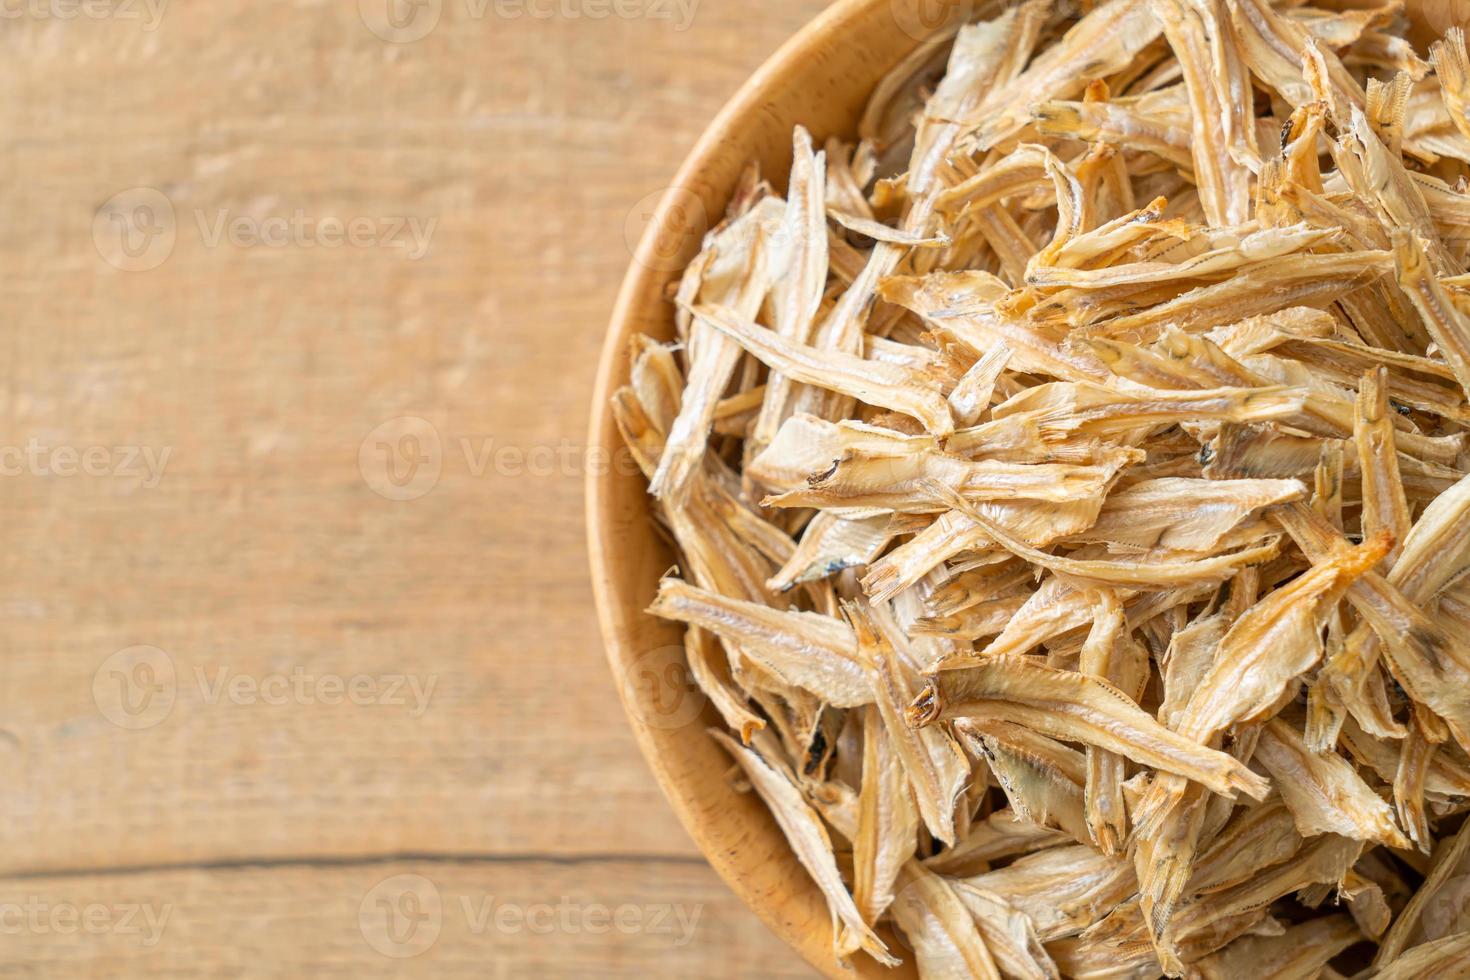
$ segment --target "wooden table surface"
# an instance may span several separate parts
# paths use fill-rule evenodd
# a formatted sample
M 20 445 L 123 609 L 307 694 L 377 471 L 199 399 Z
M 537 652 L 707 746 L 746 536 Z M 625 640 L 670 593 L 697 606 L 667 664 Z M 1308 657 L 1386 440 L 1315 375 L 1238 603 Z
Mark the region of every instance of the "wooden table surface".
M 607 313 L 647 208 L 725 97 L 821 5 L 821 0 L 211 0 L 28 0 L 6 5 L 0 32 L 8 79 L 0 101 L 4 354 L 0 487 L 6 542 L 0 562 L 0 864 L 0 976 L 806 977 L 812 973 L 727 892 L 671 816 L 627 733 L 596 630 L 585 564 L 581 495 L 589 390 Z

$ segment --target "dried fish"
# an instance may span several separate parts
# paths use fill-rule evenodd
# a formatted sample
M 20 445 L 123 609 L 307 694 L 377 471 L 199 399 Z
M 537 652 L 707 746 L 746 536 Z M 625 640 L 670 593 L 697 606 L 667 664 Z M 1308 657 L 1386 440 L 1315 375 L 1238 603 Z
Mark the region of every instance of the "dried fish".
M 1057 382 L 1031 388 L 992 410 L 993 417 L 999 419 L 1025 412 L 1044 412 L 1041 421 L 1044 430 L 1068 437 L 1120 438 L 1149 426 L 1199 420 L 1214 420 L 1239 423 L 1280 418 L 1301 412 L 1305 406 L 1306 391 L 1287 387 L 1237 388 L 1217 388 L 1205 390 L 1162 390 L 1145 388 L 1111 389 L 1089 384 Z
M 901 457 L 937 448 L 936 440 L 926 435 L 911 435 L 889 428 L 863 424 L 854 420 L 832 423 L 807 414 L 798 414 L 789 418 L 782 424 L 775 437 L 748 465 L 746 474 L 771 490 L 789 490 L 804 486 L 812 475 L 826 472 L 841 459 L 850 455 Z
M 981 872 L 985 863 L 1029 853 L 1069 842 L 1069 835 L 1040 825 L 1019 815 L 1016 811 L 1006 808 L 973 825 L 969 834 L 957 844 L 924 861 L 931 870 L 950 876 L 961 877 Z
M 957 424 L 961 426 L 973 426 L 985 410 L 989 408 L 997 378 L 1006 368 L 1011 351 L 1004 343 L 995 346 L 971 366 L 948 396 L 949 403 Z
M 1118 316 L 1084 328 L 1083 335 L 1149 343 L 1170 324 L 1193 332 L 1293 306 L 1334 302 L 1339 296 L 1371 283 L 1392 270 L 1392 254 L 1383 250 L 1367 250 L 1317 255 L 1307 254 L 1243 266 L 1236 274 L 1219 283 L 1197 287 L 1140 312 Z
M 973 461 L 937 452 L 916 453 L 905 456 L 869 457 L 852 452 L 824 471 L 809 476 L 806 487 L 762 500 L 764 507 L 873 508 L 897 512 L 942 512 L 951 507 L 945 490 L 965 500 L 989 501 L 1022 499 L 1062 502 L 1080 498 L 1099 497 L 1131 454 L 1119 451 L 1099 464 L 1023 464 L 989 460 Z
M 1066 137 L 1091 143 L 1117 144 L 1148 151 L 1181 167 L 1191 166 L 1190 132 L 1168 116 L 1147 114 L 1131 106 L 1111 101 L 1051 101 L 1040 104 L 1034 110 L 1034 125 L 1042 135 Z
M 898 961 L 889 954 L 886 945 L 865 923 L 842 879 L 834 857 L 830 837 L 822 821 L 805 801 L 791 774 L 754 749 L 743 746 L 719 731 L 711 731 L 712 735 L 736 760 L 752 786 L 765 802 L 790 842 L 797 857 L 826 894 L 835 924 L 839 921 L 859 947 L 881 962 L 894 966 Z
M 1170 924 L 1170 932 L 1181 938 L 1213 935 L 1221 947 L 1232 938 L 1226 925 L 1234 917 L 1260 909 L 1284 895 L 1304 889 L 1312 885 L 1335 884 L 1343 879 L 1361 851 L 1362 842 L 1325 833 L 1310 842 L 1292 858 L 1263 870 L 1240 884 L 1214 892 L 1182 907 Z
M 943 719 L 980 715 L 1007 720 L 1055 738 L 1079 741 L 1122 755 L 1142 765 L 1185 776 L 1231 798 L 1238 790 L 1259 798 L 1265 796 L 1267 782 L 1234 759 L 1166 730 L 1110 683 L 1085 675 L 1046 667 L 1022 657 L 995 657 L 932 672 L 929 684 L 910 710 L 912 720 L 921 726 Z
M 1233 724 L 1260 720 L 1279 710 L 1293 683 L 1320 660 L 1323 652 L 1321 633 L 1327 618 L 1350 585 L 1383 557 L 1390 543 L 1382 537 L 1322 563 L 1271 594 L 1247 611 L 1222 638 L 1213 662 L 1179 714 L 1175 730 L 1203 745 Z M 1146 838 L 1184 794 L 1183 782 L 1162 775 L 1136 809 L 1135 816 Z
M 1345 721 L 1340 736 L 1343 744 L 1354 761 L 1370 769 L 1386 782 L 1392 782 L 1397 776 L 1400 750 L 1391 740 L 1379 738 L 1364 731 L 1351 715 Z M 1424 779 L 1424 790 L 1434 798 L 1446 800 L 1456 797 L 1470 796 L 1470 769 L 1446 752 L 1437 752 L 1431 757 Z
M 741 346 L 770 367 L 796 380 L 912 416 L 936 435 L 946 435 L 953 430 L 953 419 L 936 382 L 911 368 L 866 359 L 840 351 L 826 351 L 792 342 L 750 320 L 740 318 L 737 311 L 721 307 L 698 307 L 693 310 L 696 323 L 706 324 Z
M 950 636 L 961 639 L 972 640 L 999 634 L 1020 610 L 1028 599 L 1028 595 L 1018 594 L 980 602 L 952 615 L 939 617 L 924 617 L 917 621 L 913 628 L 915 632 L 932 635 Z
M 1078 671 L 1100 678 L 1116 686 L 1135 702 L 1141 699 L 1149 674 L 1147 652 L 1124 636 L 1126 622 L 1116 591 L 1100 590 L 1098 594 L 1097 616 L 1079 655 Z M 1085 808 L 1091 840 L 1109 855 L 1122 853 L 1128 836 L 1123 784 L 1126 778 L 1126 758 L 1089 745 L 1086 753 Z
M 956 732 L 971 741 L 1006 795 L 1012 810 L 1041 826 L 1056 827 L 1066 832 L 1073 840 L 1084 841 L 1089 839 L 1083 808 L 1084 757 L 1058 742 L 1014 724 L 989 720 L 968 720 L 955 724 Z
M 1005 976 L 1028 980 L 1056 980 L 1059 976 L 1056 965 L 1037 935 L 1030 916 L 994 893 L 971 887 L 955 888 L 956 894 L 970 912 L 998 967 Z
M 873 614 L 857 605 L 850 605 L 847 612 L 854 626 L 859 651 L 871 673 L 875 701 L 892 749 L 900 760 L 919 811 L 929 832 L 939 841 L 955 844 L 956 832 L 953 816 L 955 804 L 970 778 L 970 768 L 962 750 L 950 735 L 941 729 L 915 730 L 903 723 L 902 713 L 920 688 L 920 679 L 914 666 L 898 654 L 889 636 L 899 633 L 895 623 L 874 622 Z
M 963 140 L 982 150 L 996 145 L 1020 131 L 1028 123 L 1030 106 L 1046 98 L 1064 98 L 1085 88 L 1087 82 L 1125 68 L 1159 34 L 1160 27 L 1143 0 L 1116 0 L 1100 5 L 1074 25 L 1055 45 L 1040 52 L 1028 67 L 1008 84 L 991 91 L 963 122 L 969 133 Z
M 1396 962 L 1421 930 L 1424 918 L 1431 913 L 1441 890 L 1446 889 L 1454 878 L 1463 876 L 1467 872 L 1466 861 L 1470 854 L 1470 823 L 1466 823 L 1440 852 L 1421 886 L 1395 920 L 1380 946 L 1374 965 L 1380 966 Z M 1452 897 L 1448 904 L 1455 904 Z
M 1394 256 L 1396 272 L 1401 286 L 1419 311 L 1424 324 L 1444 355 L 1463 391 L 1470 397 L 1470 319 L 1450 300 L 1446 291 L 1427 266 L 1424 243 L 1407 232 L 1396 230 L 1394 237 Z
M 785 194 L 748 166 L 722 219 L 668 289 L 675 342 L 633 341 L 612 415 L 651 491 L 651 513 L 679 550 L 648 611 L 684 625 L 688 671 L 728 731 L 716 734 L 771 812 L 831 909 L 837 957 L 911 958 L 921 977 L 1340 977 L 1373 954 L 1373 976 L 1463 976 L 1470 961 L 1470 593 L 1470 60 L 1459 28 L 1422 53 L 1405 36 L 1401 0 L 1346 5 L 1307 0 L 1024 0 L 964 5 L 968 18 L 944 18 L 874 88 L 851 143 L 794 128 Z
M 1198 895 L 1207 894 L 1236 886 L 1248 880 L 1263 869 L 1291 859 L 1301 848 L 1304 840 L 1296 830 L 1294 816 L 1279 797 L 1274 797 L 1258 805 L 1244 809 L 1226 825 L 1194 863 L 1186 891 Z
M 912 247 L 942 248 L 951 244 L 950 238 L 941 234 L 930 236 L 889 227 L 875 220 L 858 215 L 854 215 L 828 208 L 828 215 L 841 226 L 875 241 Z
M 1215 278 L 1247 265 L 1333 243 L 1334 231 L 1301 225 L 1260 229 L 1250 226 L 1212 229 L 1213 233 L 1197 233 L 1193 236 L 1204 250 L 1194 255 L 1180 256 L 1174 251 L 1152 261 L 1122 262 L 1096 269 L 1077 269 L 1054 266 L 1041 266 L 1027 275 L 1027 284 L 1036 287 L 1050 288 L 1063 287 L 1098 289 L 1133 284 Z
M 1151 549 L 1179 551 L 1209 551 L 1253 513 L 1272 505 L 1302 498 L 1306 493 L 1305 485 L 1295 480 L 1213 480 L 1182 478 L 1165 478 L 1143 481 L 1109 495 L 1094 525 L 1069 540 L 1107 543 L 1111 550 L 1141 553 Z
M 793 163 L 786 205 L 780 229 L 785 247 L 787 273 L 773 282 L 774 328 L 779 335 L 798 343 L 809 343 L 826 284 L 829 260 L 827 230 L 825 219 L 825 154 L 813 151 L 810 135 L 799 126 L 794 133 Z M 793 383 L 778 372 L 773 372 L 767 382 L 758 415 L 746 447 L 747 459 L 769 443 L 787 414 Z M 678 297 L 686 310 L 697 298 L 691 294 Z
M 1233 34 L 1225 29 L 1223 3 L 1156 0 L 1150 4 L 1182 69 L 1185 86 L 1189 94 L 1193 169 L 1203 209 L 1211 226 L 1235 225 L 1248 219 L 1251 200 L 1252 162 L 1259 168 L 1255 124 L 1250 103 L 1250 82 Z
M 1000 975 L 993 957 L 969 909 L 956 894 L 956 886 L 915 862 L 909 862 L 899 883 L 900 890 L 893 904 L 894 918 L 913 946 L 920 975 L 925 978 L 970 977 L 980 980 L 1000 980 Z
M 846 568 L 860 567 L 873 560 L 894 535 L 892 519 L 883 513 L 869 518 L 844 518 L 830 512 L 817 514 L 807 525 L 796 548 L 777 573 L 765 583 L 772 591 L 783 592 L 799 584 L 830 576 Z
M 1267 723 L 1257 745 L 1255 756 L 1272 776 L 1296 822 L 1299 833 L 1309 836 L 1327 832 L 1362 840 L 1374 840 L 1392 847 L 1407 847 L 1409 843 L 1395 824 L 1391 810 L 1358 775 L 1349 762 L 1335 753 L 1316 753 L 1309 750 L 1298 733 L 1277 717 Z
M 1287 929 L 1278 936 L 1245 936 L 1233 942 L 1223 950 L 1202 959 L 1195 965 L 1203 980 L 1230 980 L 1250 974 L 1270 977 L 1274 980 L 1315 980 L 1330 960 L 1363 938 L 1351 917 L 1338 915 L 1315 919 Z
M 1146 590 L 1162 590 L 1203 583 L 1217 584 L 1233 576 L 1241 567 L 1264 562 L 1276 556 L 1277 550 L 1274 541 L 1221 556 L 1185 561 L 1173 561 L 1147 553 L 1137 561 L 1088 560 L 1051 555 L 1030 546 L 978 512 L 957 492 L 949 497 L 953 509 L 966 514 L 1002 547 L 1036 566 L 1049 569 L 1061 579 L 1074 585 L 1109 588 L 1118 587 Z M 935 488 L 943 498 L 943 488 Z
M 1401 957 L 1374 975 L 1381 980 L 1450 980 L 1465 976 L 1470 969 L 1470 932 L 1465 932 L 1422 944 L 1409 950 Z
M 713 593 L 674 579 L 662 580 L 650 613 L 701 628 L 737 645 L 740 651 L 792 685 L 819 694 L 826 702 L 841 707 L 859 706 L 873 701 L 869 678 L 861 662 L 852 630 L 840 621 L 814 612 L 783 611 Z
M 696 322 L 690 329 L 689 353 L 691 368 L 677 417 L 668 433 L 668 445 L 650 482 L 650 492 L 662 499 L 678 493 L 701 460 L 719 399 L 735 368 L 739 355 L 738 346 L 715 331 Z M 779 219 L 784 210 L 775 198 L 766 198 L 715 234 L 705 249 L 713 251 L 703 272 L 700 296 L 710 293 L 733 304 L 737 313 L 755 314 L 780 270 L 776 269 L 771 244 L 777 233 Z
M 896 883 L 903 867 L 913 855 L 919 819 L 908 790 L 908 782 L 900 762 L 890 743 L 877 708 L 870 705 L 863 709 L 863 766 L 858 807 L 857 837 L 853 842 L 853 899 L 866 923 L 873 925 L 893 901 Z
M 1084 845 L 1051 848 L 1016 860 L 1005 868 L 961 880 L 955 886 L 962 893 L 972 890 L 996 895 L 1031 917 L 1038 937 L 1044 942 L 1078 933 L 1094 923 L 1130 894 L 1136 885 L 1130 865 L 1099 853 Z

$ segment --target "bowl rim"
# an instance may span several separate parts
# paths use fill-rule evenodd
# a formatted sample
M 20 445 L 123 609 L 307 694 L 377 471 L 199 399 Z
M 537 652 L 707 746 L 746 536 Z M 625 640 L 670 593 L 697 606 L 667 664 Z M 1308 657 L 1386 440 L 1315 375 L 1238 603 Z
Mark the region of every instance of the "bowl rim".
M 902 977 L 907 970 L 891 971 L 860 956 L 846 969 L 832 954 L 830 928 L 816 935 L 801 922 L 780 914 L 770 896 L 741 875 L 735 849 L 717 848 L 701 828 L 702 816 L 658 756 L 655 734 L 631 704 L 625 684 L 614 684 L 640 750 L 671 807 L 711 867 L 766 926 L 827 977 L 848 979 L 872 975 Z M 822 56 L 822 49 L 860 22 L 908 0 L 836 0 L 782 44 L 733 94 L 705 129 L 676 172 L 669 191 L 703 186 L 702 176 L 747 123 L 749 116 L 762 110 L 772 85 L 778 84 L 801 62 Z M 651 291 L 675 278 L 660 259 L 659 233 L 680 203 L 680 193 L 664 193 L 639 241 L 616 298 L 596 370 L 587 440 L 588 451 L 614 452 L 621 445 L 610 410 L 613 392 L 628 381 L 627 348 L 630 338 L 642 329 L 637 321 Z M 624 634 L 611 572 L 618 550 L 609 531 L 613 506 L 612 480 L 605 469 L 588 466 L 585 481 L 585 522 L 594 600 L 608 664 L 616 680 L 635 652 Z M 919 45 L 919 38 L 909 38 L 900 56 Z

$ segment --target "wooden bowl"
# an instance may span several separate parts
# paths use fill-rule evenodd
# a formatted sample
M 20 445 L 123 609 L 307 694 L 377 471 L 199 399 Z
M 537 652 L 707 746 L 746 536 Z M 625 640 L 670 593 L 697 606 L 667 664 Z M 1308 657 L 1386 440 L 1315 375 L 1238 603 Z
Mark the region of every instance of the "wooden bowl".
M 644 478 L 625 465 L 589 466 L 586 515 L 594 592 L 608 657 L 639 746 L 682 823 L 716 871 L 770 928 L 828 976 L 851 978 L 832 957 L 832 929 L 825 900 L 792 853 L 781 831 L 757 796 L 734 792 L 727 774 L 733 761 L 704 731 L 722 722 L 686 677 L 681 645 L 682 629 L 645 614 L 662 573 L 674 563 L 674 553 L 656 529 Z M 753 159 L 779 188 L 789 172 L 793 128 L 798 122 L 810 130 L 819 147 L 829 135 L 853 136 L 865 100 L 880 77 L 918 44 L 915 15 L 922 0 L 841 0 L 798 33 L 749 79 L 712 122 L 678 172 L 648 224 L 617 299 L 597 373 L 588 447 L 603 460 L 627 459 L 609 407 L 612 391 L 628 382 L 630 339 L 641 332 L 665 339 L 673 338 L 673 309 L 665 297 L 665 287 L 697 252 L 703 231 L 722 214 L 743 167 Z M 905 977 L 858 955 L 856 976 Z
M 681 648 L 682 629 L 645 614 L 660 577 L 674 562 L 674 553 L 655 528 L 644 479 L 629 466 L 589 467 L 586 515 L 594 592 L 607 654 L 637 740 L 671 805 L 714 869 L 759 918 L 830 978 L 913 976 L 911 961 L 901 943 L 895 950 L 907 963 L 892 972 L 859 954 L 854 971 L 843 970 L 832 956 L 832 929 L 826 904 L 763 804 L 755 795 L 734 792 L 727 774 L 732 762 L 704 731 L 723 723 L 689 681 Z M 612 391 L 628 382 L 630 339 L 643 332 L 666 340 L 673 337 L 673 310 L 664 289 L 697 251 L 704 230 L 721 215 L 743 166 L 753 159 L 778 187 L 789 173 L 792 129 L 799 122 L 811 131 L 818 146 L 830 135 L 852 137 L 868 94 L 883 74 L 916 46 L 926 14 L 978 9 L 985 0 L 840 0 L 784 45 L 736 94 L 704 133 L 654 212 L 620 291 L 599 365 L 592 407 L 589 447 L 604 460 L 626 457 L 609 407 Z M 1411 37 L 1422 50 L 1428 37 L 1463 19 L 1457 0 L 1410 0 Z M 1363 6 L 1366 0 L 1336 0 L 1339 6 Z

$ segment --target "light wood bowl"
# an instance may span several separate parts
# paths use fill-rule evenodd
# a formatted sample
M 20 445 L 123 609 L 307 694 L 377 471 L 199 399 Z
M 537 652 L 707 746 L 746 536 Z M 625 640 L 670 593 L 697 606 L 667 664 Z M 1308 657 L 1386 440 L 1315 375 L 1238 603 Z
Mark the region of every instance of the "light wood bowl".
M 674 562 L 674 553 L 656 528 L 644 479 L 625 466 L 589 467 L 586 516 L 594 593 L 607 653 L 627 713 L 643 753 L 683 825 L 722 878 L 769 927 L 828 977 L 912 977 L 912 957 L 901 943 L 889 945 L 907 961 L 899 970 L 886 970 L 861 954 L 854 958 L 855 971 L 845 970 L 832 957 L 832 929 L 825 901 L 791 851 L 776 823 L 757 796 L 735 792 L 728 775 L 732 761 L 704 731 L 722 723 L 711 707 L 676 703 L 682 689 L 682 629 L 645 614 L 661 576 Z M 673 337 L 673 311 L 664 290 L 697 251 L 704 229 L 721 215 L 744 165 L 759 160 L 761 172 L 781 188 L 789 171 L 792 129 L 798 122 L 810 130 L 818 146 L 830 135 L 852 137 L 867 96 L 884 73 L 918 45 L 916 34 L 925 11 L 963 9 L 967 4 L 917 0 L 840 0 L 790 40 L 746 82 L 705 131 L 653 213 L 618 296 L 596 377 L 588 450 L 622 457 L 622 445 L 609 406 L 611 393 L 629 380 L 629 340 L 642 332 L 666 340 Z M 1456 0 L 1408 0 L 1416 44 L 1423 50 L 1427 28 L 1435 33 L 1467 18 Z M 1372 0 L 1338 0 L 1339 6 L 1361 6 Z M 977 11 L 986 0 L 969 3 Z
M 686 829 L 717 872 L 772 930 L 829 977 L 854 977 L 832 958 L 832 930 L 825 900 L 792 853 L 781 831 L 757 796 L 735 792 L 727 775 L 732 760 L 704 731 L 722 722 L 712 708 L 672 704 L 678 693 L 666 680 L 679 670 L 682 629 L 645 614 L 661 576 L 674 562 L 674 553 L 656 529 L 644 478 L 617 465 L 588 468 L 587 519 L 592 579 L 607 654 L 637 740 L 663 790 Z M 908 0 L 841 0 L 798 33 L 743 85 L 703 134 L 653 214 L 620 291 L 601 358 L 593 398 L 588 450 L 626 459 L 609 406 L 610 394 L 628 381 L 630 340 L 641 332 L 665 339 L 673 338 L 673 311 L 664 289 L 696 252 L 704 229 L 722 214 L 744 165 L 757 159 L 764 174 L 781 188 L 789 171 L 793 127 L 799 123 L 810 129 L 818 146 L 830 135 L 853 136 L 865 100 L 880 76 L 918 44 L 896 18 L 908 14 Z M 856 976 L 905 977 L 858 955 Z

